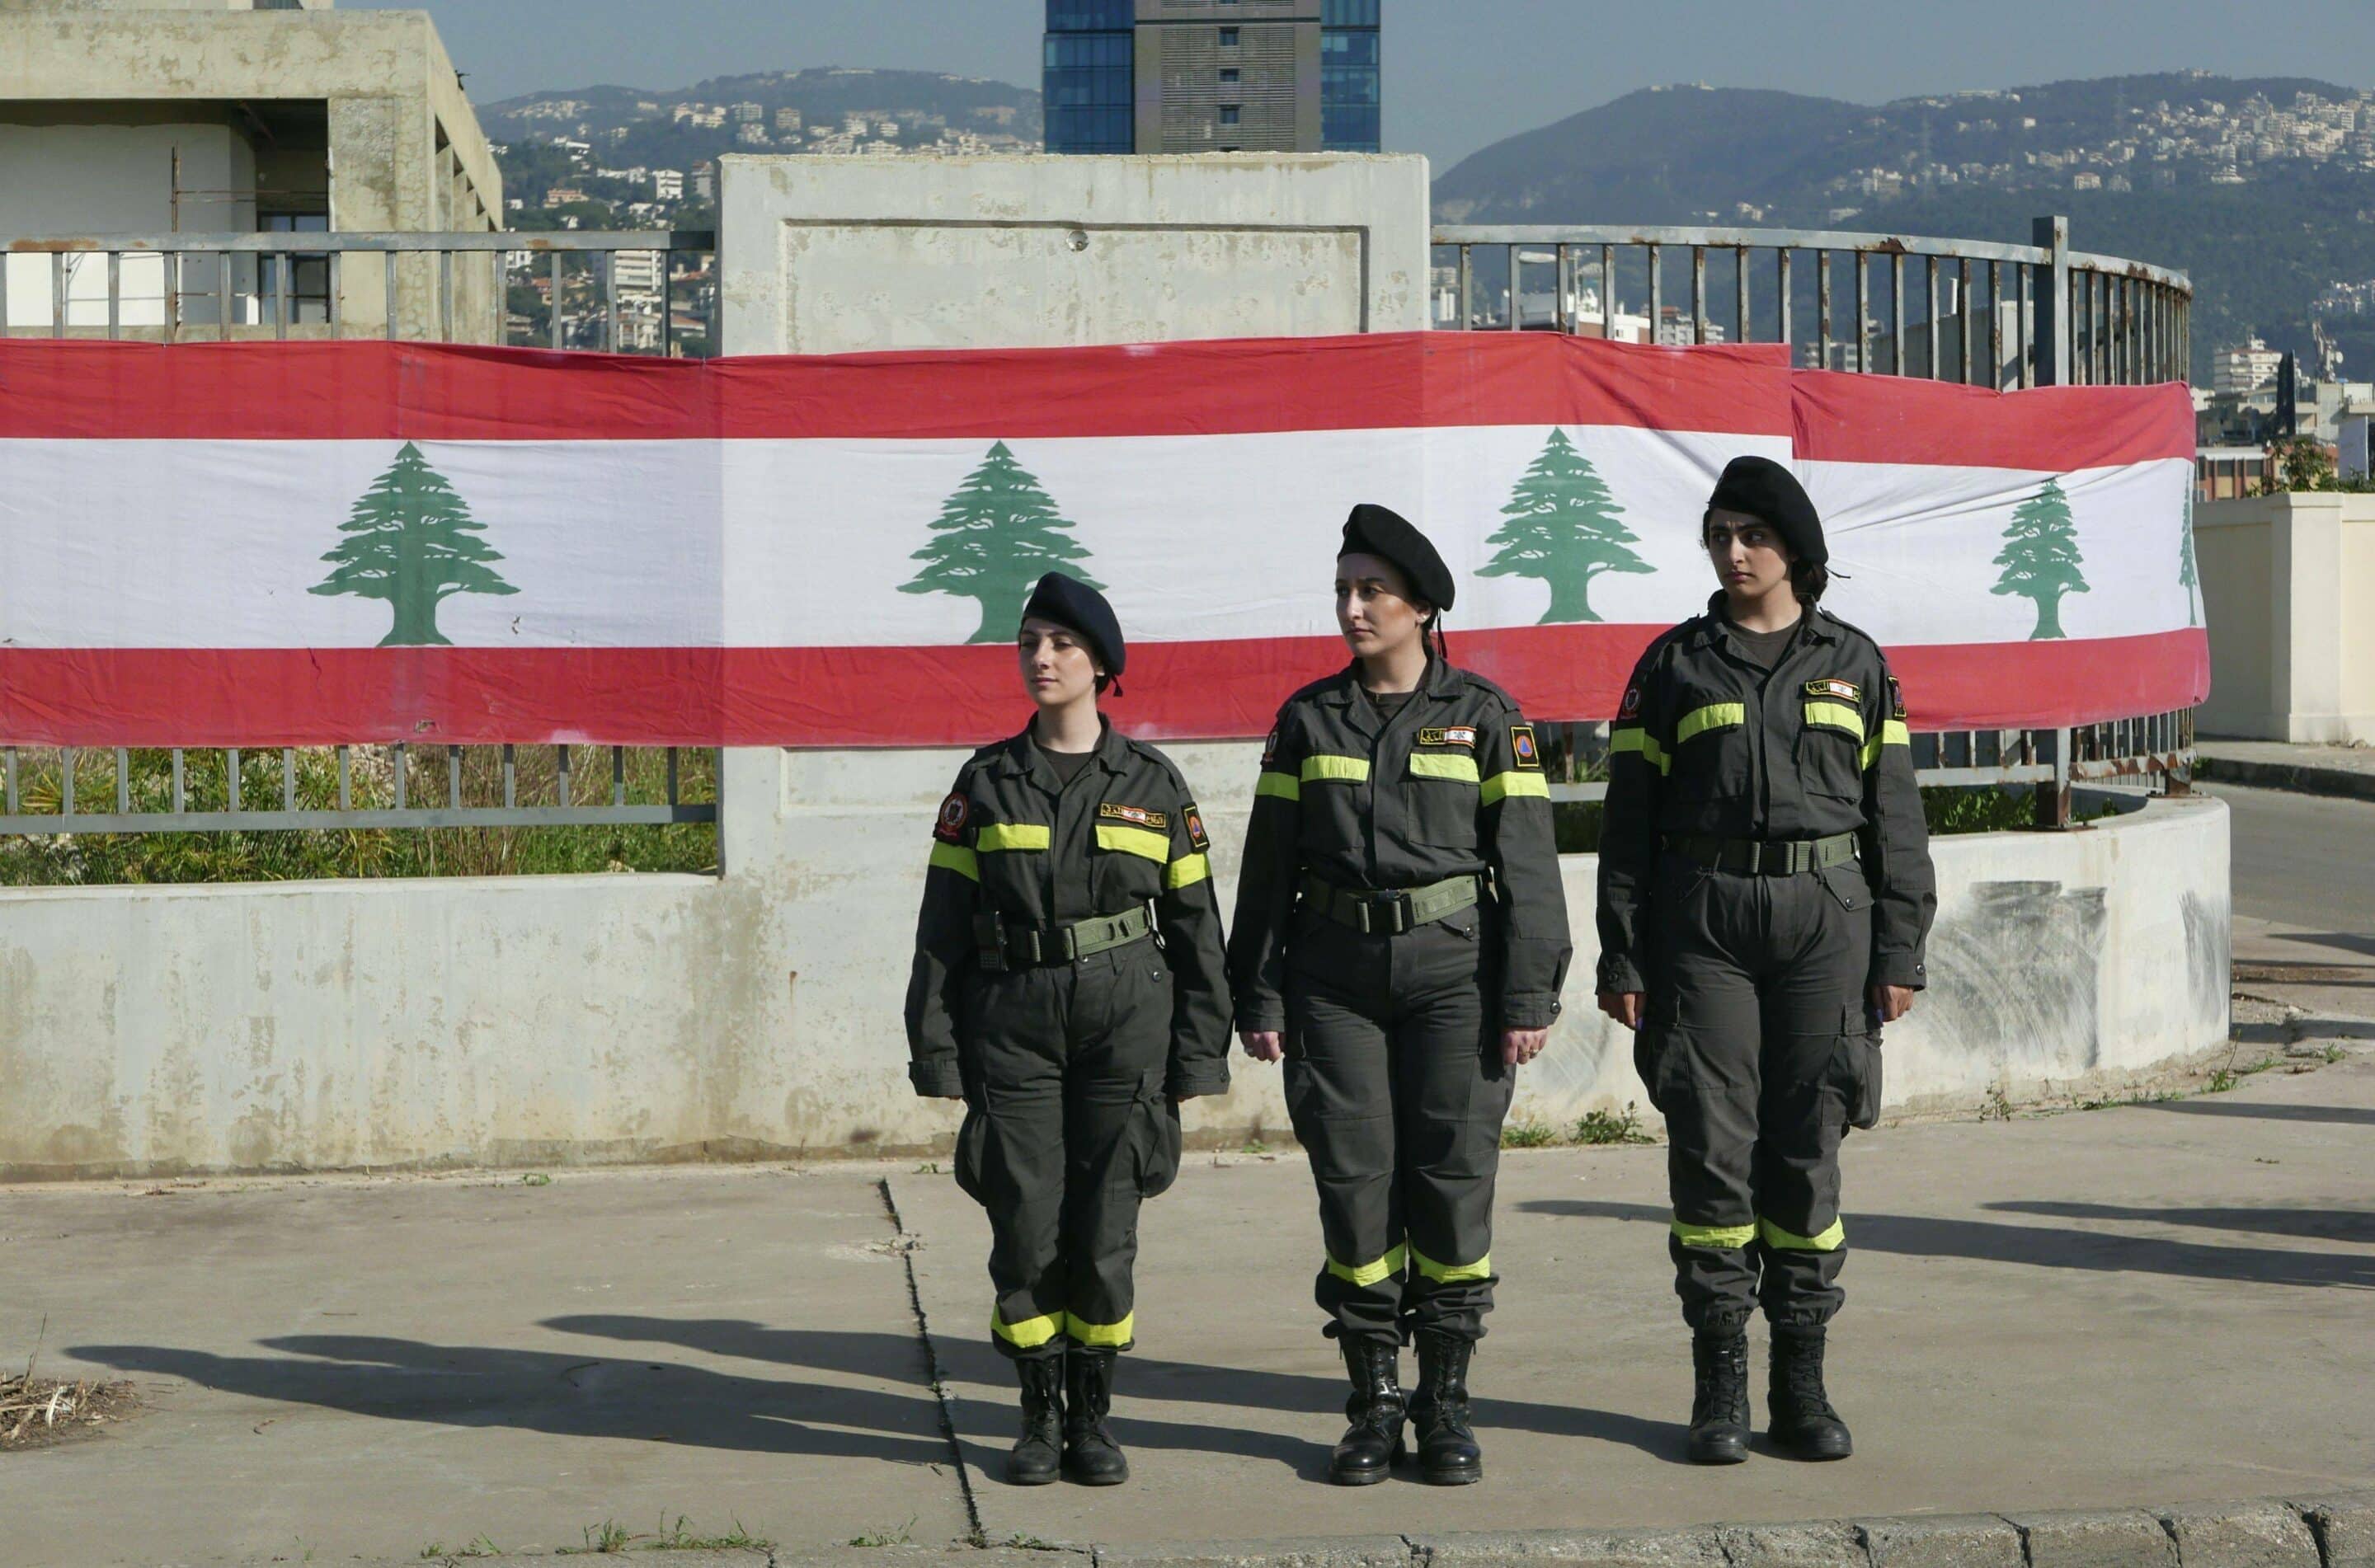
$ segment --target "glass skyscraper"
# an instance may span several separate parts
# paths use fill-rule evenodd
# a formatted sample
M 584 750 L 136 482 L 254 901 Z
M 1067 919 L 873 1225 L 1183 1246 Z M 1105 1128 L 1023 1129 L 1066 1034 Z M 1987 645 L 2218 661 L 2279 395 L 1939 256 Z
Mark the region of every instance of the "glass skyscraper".
M 1380 0 L 1047 0 L 1044 55 L 1046 148 L 1058 153 L 1168 153 L 1222 151 L 1380 151 Z

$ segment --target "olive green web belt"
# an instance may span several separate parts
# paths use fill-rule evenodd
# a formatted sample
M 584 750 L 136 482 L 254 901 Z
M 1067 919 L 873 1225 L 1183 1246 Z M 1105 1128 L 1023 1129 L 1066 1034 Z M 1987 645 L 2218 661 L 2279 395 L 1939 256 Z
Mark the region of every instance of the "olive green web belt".
M 1398 935 L 1476 905 L 1482 899 L 1481 878 L 1471 874 L 1409 890 L 1357 890 L 1340 887 L 1314 875 L 1306 875 L 1300 890 L 1305 902 L 1331 920 L 1365 935 Z
M 1152 905 L 1138 905 L 1119 914 L 1092 918 L 1063 925 L 1040 927 L 1006 923 L 996 912 L 985 912 L 975 916 L 975 937 L 983 968 L 989 972 L 1065 963 L 1098 954 L 1150 937 L 1156 927 Z
M 1818 839 L 1799 841 L 1762 841 L 1721 838 L 1710 835 L 1668 835 L 1663 842 L 1666 850 L 1708 868 L 1752 875 L 1792 875 L 1848 863 L 1857 856 L 1857 835 L 1842 833 Z

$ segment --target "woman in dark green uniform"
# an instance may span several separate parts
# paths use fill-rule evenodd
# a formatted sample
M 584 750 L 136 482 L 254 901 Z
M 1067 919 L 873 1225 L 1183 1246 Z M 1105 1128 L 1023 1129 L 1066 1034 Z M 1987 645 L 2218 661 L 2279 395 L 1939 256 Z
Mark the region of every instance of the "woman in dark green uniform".
M 1288 699 L 1265 750 L 1245 855 L 1229 957 L 1238 1030 L 1249 1055 L 1283 1063 L 1294 1128 L 1312 1161 L 1326 1249 L 1315 1292 L 1351 1375 L 1350 1427 L 1331 1457 L 1331 1479 L 1345 1485 L 1383 1480 L 1412 1421 L 1424 1480 L 1448 1485 L 1479 1480 L 1482 1458 L 1469 1424 L 1467 1369 L 1496 1283 L 1489 1256 L 1499 1139 L 1518 1068 L 1543 1047 L 1571 950 L 1542 759 L 1531 727 L 1505 691 L 1444 658 L 1437 619 L 1454 601 L 1455 581 L 1416 528 L 1384 507 L 1361 505 L 1346 523 L 1337 571 L 1337 615 L 1353 663 Z M 1399 1384 L 1399 1346 L 1415 1335 L 1421 1382 L 1408 1403 Z
M 1705 613 L 1660 636 L 1637 664 L 1612 729 L 1612 764 L 1601 855 L 1599 1007 L 1637 1034 L 1635 1062 L 1670 1131 L 1671 1253 L 1696 1361 L 1689 1456 L 1704 1464 L 1744 1459 L 1749 1415 L 1746 1321 L 1760 1303 L 1770 1326 L 1769 1433 L 1785 1451 L 1807 1459 L 1846 1458 L 1852 1443 L 1824 1386 L 1826 1326 L 1842 1303 L 1838 1148 L 1848 1127 L 1873 1126 L 1880 1100 L 1879 1024 L 1902 1017 L 1925 982 L 1922 949 L 1936 902 L 1901 694 L 1873 641 L 1820 608 L 1828 556 L 1816 511 L 1787 468 L 1757 456 L 1727 466 L 1703 519 L 1703 540 L 1720 585 Z
M 1024 732 L 974 754 L 941 806 L 935 828 L 905 1013 L 916 1092 L 966 1101 L 955 1159 L 958 1184 L 987 1208 L 991 1223 L 992 1343 L 1018 1366 L 1024 1427 L 1007 1470 L 1014 1484 L 1118 1484 L 1128 1467 L 1107 1425 L 1117 1354 L 1133 1346 L 1138 1207 L 1170 1185 L 1180 1161 L 1179 1102 L 1227 1090 L 1228 1005 L 1220 921 L 1201 819 L 1176 767 L 1156 749 L 1121 736 L 1098 712 L 1098 697 L 1124 669 L 1125 645 L 1110 606 L 1086 584 L 1054 572 L 1042 578 L 1022 617 L 1018 642 L 1022 685 L 1038 710 Z

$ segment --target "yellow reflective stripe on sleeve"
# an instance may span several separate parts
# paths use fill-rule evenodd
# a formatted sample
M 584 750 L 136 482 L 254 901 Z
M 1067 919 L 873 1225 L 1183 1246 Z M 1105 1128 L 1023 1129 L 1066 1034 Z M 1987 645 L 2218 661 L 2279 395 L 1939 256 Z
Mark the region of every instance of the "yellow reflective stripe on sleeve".
M 1478 766 L 1473 757 L 1453 754 L 1412 754 L 1410 759 L 1411 777 L 1477 784 L 1480 777 Z
M 1883 747 L 1890 745 L 1910 746 L 1910 734 L 1908 725 L 1902 721 L 1891 719 L 1885 722 L 1880 735 L 1865 741 L 1861 752 L 1861 766 L 1867 772 L 1877 763 Z
M 976 833 L 976 850 L 982 854 L 1010 851 L 1045 851 L 1050 847 L 1051 831 L 1046 825 L 996 823 L 983 826 Z
M 991 1328 L 995 1336 L 1022 1349 L 1033 1349 L 1049 1343 L 1062 1329 L 1063 1322 L 1060 1315 L 1049 1315 L 1034 1317 L 1014 1325 L 1004 1324 L 994 1305 L 991 1321 Z
M 1164 885 L 1168 890 L 1177 890 L 1207 880 L 1211 873 L 1208 855 L 1197 853 L 1169 863 L 1164 868 Z
M 1170 860 L 1171 843 L 1167 835 L 1152 830 L 1114 823 L 1101 822 L 1096 825 L 1095 837 L 1097 847 L 1103 850 L 1128 853 L 1163 864 Z
M 1802 718 L 1805 725 L 1833 727 L 1849 732 L 1860 744 L 1865 737 L 1865 729 L 1861 715 L 1855 708 L 1839 703 L 1810 701 L 1803 704 Z
M 1676 726 L 1675 744 L 1678 749 L 1697 735 L 1709 730 L 1744 725 L 1746 714 L 1745 704 L 1739 702 L 1724 702 L 1705 705 L 1684 715 Z
M 1496 774 L 1483 782 L 1480 790 L 1480 805 L 1489 807 L 1507 797 L 1529 797 L 1550 798 L 1550 786 L 1545 774 L 1531 771 L 1510 771 Z
M 1371 766 L 1366 759 L 1340 755 L 1316 754 L 1303 759 L 1300 770 L 1300 782 L 1306 784 L 1316 782 L 1359 783 L 1368 780 Z
M 1263 772 L 1258 777 L 1255 793 L 1257 797 L 1270 796 L 1292 801 L 1299 801 L 1300 783 L 1295 774 L 1274 772 Z
M 1727 1249 L 1736 1249 L 1747 1246 L 1757 1235 L 1757 1226 L 1753 1223 L 1731 1226 L 1703 1226 L 1687 1224 L 1677 1218 L 1671 1224 L 1673 1237 L 1685 1246 Z
M 930 854 L 929 866 L 951 871 L 975 881 L 979 881 L 978 859 L 975 852 L 970 848 L 935 842 Z
M 1471 1263 L 1461 1265 L 1445 1265 L 1427 1258 L 1413 1246 L 1410 1250 L 1411 1256 L 1421 1274 L 1429 1280 L 1440 1283 L 1464 1282 L 1487 1279 L 1492 1275 L 1490 1253 Z
M 1098 1348 L 1118 1348 L 1130 1344 L 1134 1338 L 1134 1312 L 1115 1324 L 1104 1325 L 1091 1323 L 1069 1313 L 1065 1315 L 1065 1331 L 1069 1338 L 1081 1345 Z
M 1329 1275 L 1357 1287 L 1366 1287 L 1403 1272 L 1407 1255 L 1405 1245 L 1397 1244 L 1377 1260 L 1359 1266 L 1347 1266 L 1329 1256 L 1326 1267 Z
M 1658 741 L 1638 726 L 1614 728 L 1611 736 L 1611 755 L 1638 754 L 1646 763 L 1664 773 L 1671 772 L 1671 760 Z
M 1782 1228 L 1768 1220 L 1760 1219 L 1758 1224 L 1761 1236 L 1767 1246 L 1786 1250 L 1826 1252 L 1837 1250 L 1844 1243 L 1843 1222 L 1836 1220 L 1819 1234 L 1810 1237 L 1798 1234 Z

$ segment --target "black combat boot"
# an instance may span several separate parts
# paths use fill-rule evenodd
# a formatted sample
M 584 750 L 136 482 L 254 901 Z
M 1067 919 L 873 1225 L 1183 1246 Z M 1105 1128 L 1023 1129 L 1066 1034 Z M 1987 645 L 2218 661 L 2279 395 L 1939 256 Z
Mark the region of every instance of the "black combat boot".
M 1015 1362 L 1021 1384 L 1022 1435 L 1010 1452 L 1006 1469 L 1007 1481 L 1017 1486 L 1048 1485 L 1058 1478 L 1063 1446 L 1063 1401 L 1064 1357 L 1059 1356 L 1024 1360 Z
M 1114 1350 L 1071 1346 L 1066 1356 L 1064 1428 L 1062 1467 L 1065 1476 L 1081 1484 L 1095 1486 L 1117 1485 L 1128 1480 L 1129 1468 L 1125 1456 L 1106 1425 L 1111 1405 L 1117 1353 Z
M 1742 1463 L 1747 1456 L 1749 1409 L 1747 1335 L 1740 1328 L 1699 1332 L 1694 1335 L 1695 1392 L 1689 1433 L 1688 1458 L 1693 1464 L 1725 1465 Z
M 1768 1393 L 1769 1433 L 1774 1442 L 1793 1456 L 1809 1461 L 1838 1460 L 1852 1455 L 1851 1433 L 1828 1401 L 1824 1385 L 1825 1328 L 1820 1326 L 1792 1328 L 1776 1326 L 1771 1334 Z
M 1472 1484 L 1482 1480 L 1481 1450 L 1470 1427 L 1468 1373 L 1474 1342 L 1442 1330 L 1422 1329 L 1416 1335 L 1420 1377 L 1411 1406 L 1423 1480 L 1435 1485 Z
M 1371 1485 L 1387 1479 L 1393 1462 L 1404 1456 L 1403 1432 L 1408 1406 L 1399 1382 L 1399 1345 L 1394 1340 L 1348 1336 L 1340 1340 L 1352 1389 L 1344 1409 L 1351 1424 L 1330 1455 L 1329 1480 L 1338 1485 Z

